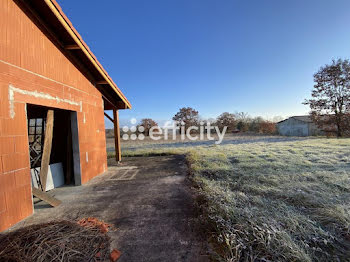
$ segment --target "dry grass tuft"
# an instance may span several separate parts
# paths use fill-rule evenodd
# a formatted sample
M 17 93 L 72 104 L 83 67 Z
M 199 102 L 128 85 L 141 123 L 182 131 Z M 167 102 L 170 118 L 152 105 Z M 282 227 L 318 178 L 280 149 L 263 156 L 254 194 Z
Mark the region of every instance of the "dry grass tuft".
M 100 227 L 85 227 L 81 226 L 76 223 L 67 221 L 57 221 L 44 224 L 31 225 L 12 232 L 6 233 L 0 235 L 0 261 L 30 262 L 59 261 L 108 261 L 110 252 L 110 240 L 108 236 L 102 232 Z

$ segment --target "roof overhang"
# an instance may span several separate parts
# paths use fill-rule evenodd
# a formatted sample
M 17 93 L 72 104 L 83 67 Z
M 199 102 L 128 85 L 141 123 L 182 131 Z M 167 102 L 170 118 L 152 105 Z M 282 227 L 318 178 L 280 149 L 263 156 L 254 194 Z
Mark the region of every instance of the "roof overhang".
M 69 20 L 55 0 L 33 0 L 29 1 L 25 0 L 16 0 L 21 6 L 30 11 L 32 20 L 34 18 L 36 23 L 40 23 L 41 27 L 54 43 L 89 79 L 102 94 L 105 104 L 105 110 L 116 109 L 131 109 L 131 104 L 130 103 L 102 66 Z

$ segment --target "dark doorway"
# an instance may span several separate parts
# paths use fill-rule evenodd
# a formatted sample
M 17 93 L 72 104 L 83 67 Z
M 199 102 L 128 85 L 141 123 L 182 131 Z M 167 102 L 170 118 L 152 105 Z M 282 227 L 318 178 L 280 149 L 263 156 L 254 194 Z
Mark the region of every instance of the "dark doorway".
M 77 164 L 76 154 L 77 149 L 79 153 L 79 146 L 77 133 L 76 112 L 59 109 L 27 104 L 28 135 L 32 182 L 35 187 L 42 188 L 40 177 L 40 170 L 44 146 L 45 134 L 46 118 L 48 110 L 53 110 L 54 114 L 52 138 L 52 144 L 49 163 L 50 170 L 47 185 L 47 190 L 66 185 L 80 184 L 80 160 Z

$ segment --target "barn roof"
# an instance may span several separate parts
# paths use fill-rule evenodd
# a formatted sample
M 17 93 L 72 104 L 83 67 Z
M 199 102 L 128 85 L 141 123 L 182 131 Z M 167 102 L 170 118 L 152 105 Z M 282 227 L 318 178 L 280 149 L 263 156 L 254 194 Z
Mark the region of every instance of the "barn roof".
M 56 0 L 34 0 L 28 1 L 24 0 L 20 0 L 24 7 L 28 9 L 36 20 L 41 24 L 52 41 L 65 53 L 85 69 L 85 74 L 89 75 L 90 80 L 94 83 L 96 87 L 102 94 L 105 101 L 105 109 L 113 109 L 111 108 L 124 109 L 131 108 L 131 104 L 111 78 L 92 52 L 74 27 L 71 22 L 63 12 Z
M 312 123 L 311 117 L 308 115 L 303 115 L 299 116 L 293 116 L 279 122 L 277 123 L 281 123 L 291 118 L 296 119 L 294 120 L 298 120 L 302 122 L 308 123 Z
M 308 115 L 304 115 L 300 116 L 293 116 L 291 117 L 297 120 L 308 123 L 312 123 L 311 117 Z

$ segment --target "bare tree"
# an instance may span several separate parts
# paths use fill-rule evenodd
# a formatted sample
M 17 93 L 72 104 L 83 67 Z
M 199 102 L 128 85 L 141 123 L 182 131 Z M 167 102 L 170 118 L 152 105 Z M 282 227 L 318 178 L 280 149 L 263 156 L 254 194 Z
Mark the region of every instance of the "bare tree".
M 312 99 L 305 100 L 303 104 L 309 105 L 311 110 L 310 114 L 313 121 L 321 128 L 326 130 L 336 126 L 337 137 L 343 137 L 344 133 L 349 131 L 350 99 L 350 64 L 348 59 L 344 60 L 340 59 L 336 61 L 333 59 L 332 64 L 321 67 L 319 71 L 314 76 L 315 85 L 312 91 Z
M 256 133 L 260 133 L 260 129 L 261 123 L 263 123 L 265 120 L 260 116 L 252 118 L 249 124 L 249 131 L 255 132 Z
M 236 112 L 235 115 L 237 120 L 239 121 L 246 122 L 246 123 L 249 122 L 250 117 L 248 113 L 246 112 Z
M 237 129 L 242 132 L 245 132 L 249 130 L 249 126 L 252 119 L 251 118 L 247 112 L 237 112 L 235 113 L 237 124 Z

